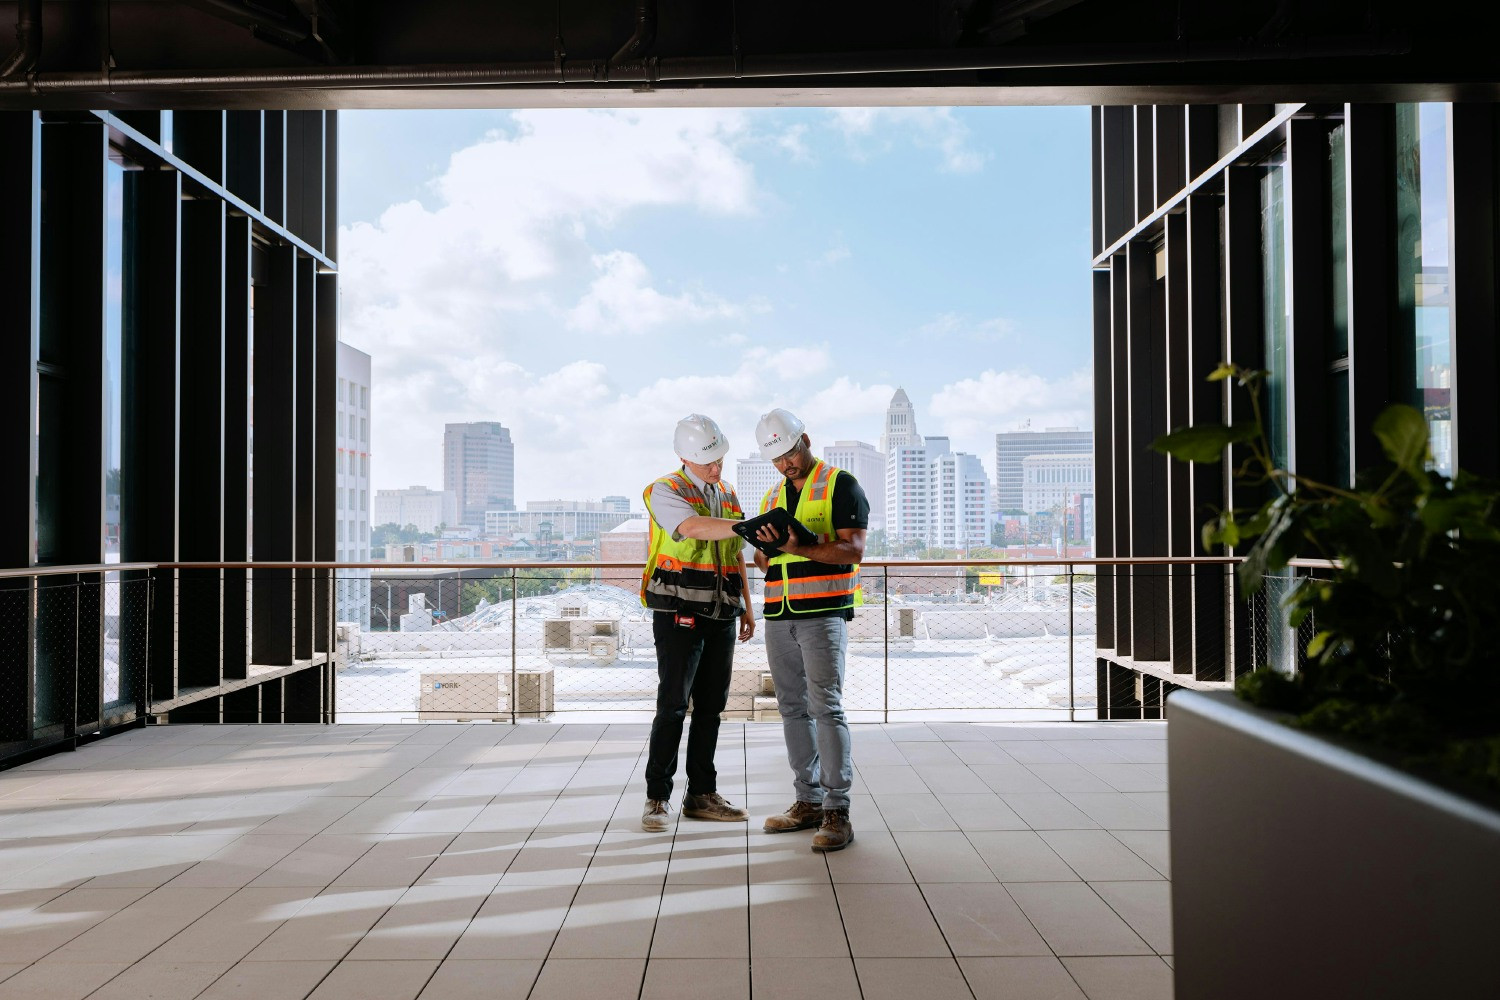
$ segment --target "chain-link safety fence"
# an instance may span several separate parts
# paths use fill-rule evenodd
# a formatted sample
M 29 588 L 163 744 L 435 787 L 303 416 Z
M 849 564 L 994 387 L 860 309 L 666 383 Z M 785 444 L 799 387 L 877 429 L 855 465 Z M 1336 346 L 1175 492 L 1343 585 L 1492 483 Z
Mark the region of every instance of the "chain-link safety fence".
M 343 607 L 354 611 L 338 624 L 336 711 L 341 721 L 520 720 L 586 713 L 652 712 L 657 682 L 651 615 L 639 602 L 640 570 L 571 566 L 377 571 L 365 578 L 341 571 L 337 586 Z M 1095 703 L 1094 655 L 1097 601 L 1093 570 L 1062 564 L 1018 566 L 866 566 L 862 571 L 863 603 L 849 624 L 844 704 L 852 720 L 888 719 L 893 713 L 955 713 L 955 718 L 1091 718 Z M 774 692 L 765 655 L 765 622 L 759 621 L 753 639 L 737 646 L 726 714 L 732 718 L 777 719 Z M 752 570 L 751 589 L 759 609 L 760 576 Z

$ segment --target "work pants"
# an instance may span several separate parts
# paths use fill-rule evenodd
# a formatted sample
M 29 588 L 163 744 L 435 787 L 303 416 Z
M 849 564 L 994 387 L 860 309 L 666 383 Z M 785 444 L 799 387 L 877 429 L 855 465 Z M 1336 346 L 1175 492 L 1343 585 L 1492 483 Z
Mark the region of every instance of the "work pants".
M 768 658 L 783 727 L 788 759 L 793 772 L 796 799 L 828 809 L 849 809 L 852 780 L 852 745 L 842 702 L 847 642 L 847 621 L 841 617 L 827 617 L 766 619 L 764 623 Z
M 659 678 L 655 716 L 650 733 L 646 774 L 648 799 L 670 800 L 683 727 L 690 698 L 694 709 L 688 735 L 686 769 L 688 794 L 701 795 L 717 792 L 714 759 L 721 715 L 726 704 L 731 677 L 737 619 L 713 619 L 692 615 L 692 628 L 678 624 L 676 612 L 656 611 L 652 617 Z

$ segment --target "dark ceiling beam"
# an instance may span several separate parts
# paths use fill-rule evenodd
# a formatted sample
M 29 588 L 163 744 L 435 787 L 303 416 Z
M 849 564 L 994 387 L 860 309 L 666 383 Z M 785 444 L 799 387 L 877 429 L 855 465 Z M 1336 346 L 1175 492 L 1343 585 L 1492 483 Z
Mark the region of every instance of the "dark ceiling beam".
M 33 70 L 40 56 L 42 41 L 41 0 L 21 0 L 18 4 L 16 32 L 17 45 L 15 50 L 0 66 L 0 80 L 16 76 L 24 77 Z
M 856 85 L 870 75 L 974 72 L 996 70 L 1104 67 L 1166 67 L 1175 65 L 1299 61 L 1399 56 L 1409 52 L 1409 41 L 1397 36 L 1289 40 L 1272 46 L 1245 41 L 1221 43 L 1168 42 L 1124 46 L 1103 44 L 877 52 L 841 52 L 816 54 L 677 56 L 623 61 L 588 60 L 393 67 L 318 67 L 251 70 L 159 71 L 115 70 L 37 74 L 27 81 L 0 81 L 0 97 L 23 90 L 34 95 L 211 92 L 515 86 L 533 84 L 576 85 L 620 83 L 723 82 L 744 79 L 770 81 L 839 76 L 841 85 Z
M 238 0 L 178 0 L 183 3 L 216 18 L 247 29 L 253 37 L 285 49 L 310 60 L 321 58 L 334 62 L 332 51 L 313 38 L 313 29 L 305 22 L 255 3 L 243 3 Z

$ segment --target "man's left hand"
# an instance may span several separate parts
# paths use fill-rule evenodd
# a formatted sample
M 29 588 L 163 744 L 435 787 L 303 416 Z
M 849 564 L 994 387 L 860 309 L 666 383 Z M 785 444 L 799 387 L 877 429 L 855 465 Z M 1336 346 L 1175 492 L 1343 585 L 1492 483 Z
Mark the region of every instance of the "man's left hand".
M 753 636 L 755 632 L 755 619 L 753 609 L 748 606 L 743 612 L 741 616 L 738 637 L 741 642 L 749 641 Z

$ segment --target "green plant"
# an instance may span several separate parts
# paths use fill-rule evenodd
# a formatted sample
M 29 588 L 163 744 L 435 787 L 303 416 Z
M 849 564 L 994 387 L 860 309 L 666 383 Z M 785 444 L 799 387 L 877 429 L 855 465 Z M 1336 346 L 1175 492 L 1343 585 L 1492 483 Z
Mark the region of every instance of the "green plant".
M 1386 461 L 1357 475 L 1351 489 L 1320 482 L 1277 466 L 1267 439 L 1259 397 L 1267 373 L 1225 364 L 1208 376 L 1211 381 L 1233 379 L 1249 398 L 1252 420 L 1232 425 L 1196 426 L 1172 431 L 1151 447 L 1185 461 L 1216 462 L 1231 448 L 1239 458 L 1234 480 L 1265 498 L 1258 508 L 1223 510 L 1203 525 L 1204 546 L 1225 545 L 1245 554 L 1237 573 L 1247 596 L 1259 592 L 1267 575 L 1279 573 L 1296 557 L 1332 560 L 1325 578 L 1303 578 L 1284 601 L 1292 627 L 1311 619 L 1314 630 L 1297 673 L 1283 674 L 1264 666 L 1238 679 L 1237 694 L 1252 703 L 1293 713 L 1301 726 L 1372 742 L 1399 753 L 1409 763 L 1428 766 L 1500 793 L 1500 662 L 1495 631 L 1500 622 L 1500 485 L 1462 471 L 1448 477 L 1430 469 L 1428 429 L 1423 415 L 1408 405 L 1390 405 L 1372 424 Z

